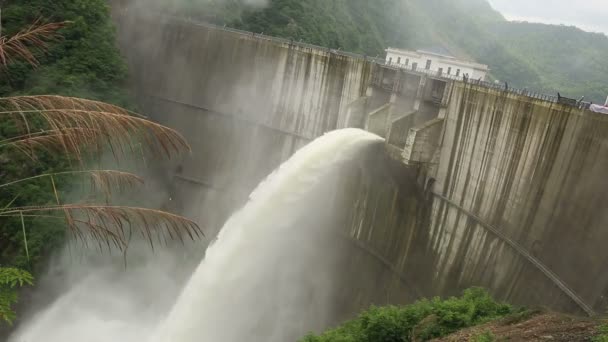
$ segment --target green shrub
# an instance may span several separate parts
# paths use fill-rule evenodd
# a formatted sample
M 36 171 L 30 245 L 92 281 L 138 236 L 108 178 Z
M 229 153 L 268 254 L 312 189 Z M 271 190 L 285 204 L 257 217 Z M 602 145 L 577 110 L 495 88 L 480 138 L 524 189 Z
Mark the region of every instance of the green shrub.
M 601 325 L 598 329 L 598 335 L 592 338 L 591 341 L 594 342 L 608 342 L 608 324 L 603 324 L 605 325 Z
M 382 307 L 372 307 L 357 318 L 335 329 L 318 336 L 308 335 L 301 342 L 397 342 L 410 341 L 414 338 L 418 341 L 445 336 L 464 328 L 477 325 L 506 316 L 514 311 L 511 306 L 497 302 L 482 288 L 472 288 L 465 291 L 461 297 L 454 297 L 444 300 L 437 298 L 430 300 L 425 299 L 410 305 L 401 307 L 392 306 Z
M 33 285 L 33 276 L 28 272 L 13 268 L 8 268 L 0 267 L 0 321 L 4 321 L 11 324 L 15 318 L 15 314 L 12 309 L 12 305 L 16 304 L 18 300 L 17 288 L 26 285 Z
M 486 332 L 480 334 L 473 337 L 472 341 L 475 342 L 494 342 L 496 339 L 495 335 L 491 332 L 490 331 L 486 331 Z

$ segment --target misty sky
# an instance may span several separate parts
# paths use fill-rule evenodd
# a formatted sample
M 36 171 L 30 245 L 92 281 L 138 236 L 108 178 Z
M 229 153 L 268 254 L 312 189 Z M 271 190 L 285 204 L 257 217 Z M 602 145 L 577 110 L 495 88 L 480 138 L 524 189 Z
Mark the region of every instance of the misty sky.
M 554 24 L 564 24 L 577 26 L 587 31 L 600 32 L 608 33 L 608 0 L 489 0 L 493 7 L 501 12 L 508 20 L 524 20 L 532 22 L 540 22 Z

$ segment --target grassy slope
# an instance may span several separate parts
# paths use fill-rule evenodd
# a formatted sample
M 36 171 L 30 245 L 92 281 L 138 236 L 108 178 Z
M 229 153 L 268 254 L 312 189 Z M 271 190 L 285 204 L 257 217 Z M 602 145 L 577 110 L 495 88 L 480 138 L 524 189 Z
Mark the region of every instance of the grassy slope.
M 608 330 L 604 320 L 597 319 L 576 317 L 552 312 L 545 312 L 541 310 L 535 310 L 516 315 L 511 315 L 504 318 L 461 330 L 455 333 L 432 341 L 441 342 L 466 342 L 470 341 L 477 342 L 519 341 L 542 342 L 548 341 L 561 342 L 604 342 L 608 341 Z

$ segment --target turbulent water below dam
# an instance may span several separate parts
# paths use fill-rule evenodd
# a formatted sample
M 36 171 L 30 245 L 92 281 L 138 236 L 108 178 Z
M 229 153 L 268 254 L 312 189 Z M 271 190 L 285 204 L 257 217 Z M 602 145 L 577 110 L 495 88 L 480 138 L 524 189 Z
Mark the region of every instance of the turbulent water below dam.
M 339 286 L 335 274 L 340 252 L 331 242 L 336 233 L 331 228 L 331 206 L 340 170 L 363 157 L 363 150 L 382 143 L 382 138 L 358 129 L 347 129 L 328 133 L 299 151 L 259 185 L 250 196 L 248 203 L 228 220 L 198 266 L 188 266 L 193 254 L 165 251 L 151 256 L 143 246 L 134 245 L 126 271 L 121 258 L 96 257 L 80 264 L 68 255 L 58 259 L 54 267 L 63 273 L 64 280 L 59 284 L 60 294 L 57 299 L 26 319 L 9 340 L 13 342 L 119 341 L 130 342 L 258 341 L 277 342 L 296 340 L 308 332 L 324 329 L 331 322 L 333 314 L 333 298 Z

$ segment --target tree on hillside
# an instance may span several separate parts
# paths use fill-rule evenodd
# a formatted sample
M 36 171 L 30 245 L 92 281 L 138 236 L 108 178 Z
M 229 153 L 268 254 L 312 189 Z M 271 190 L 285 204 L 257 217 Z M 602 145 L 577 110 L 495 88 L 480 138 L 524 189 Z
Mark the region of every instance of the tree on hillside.
M 165 241 L 169 239 L 195 239 L 202 236 L 202 231 L 195 223 L 185 218 L 163 211 L 145 208 L 111 205 L 112 191 L 140 184 L 143 180 L 134 174 L 113 170 L 91 169 L 87 167 L 88 161 L 108 151 L 117 160 L 143 148 L 167 159 L 180 152 L 189 150 L 189 146 L 182 136 L 174 130 L 155 123 L 123 108 L 97 101 L 61 96 L 48 95 L 44 96 L 14 96 L 0 98 L 0 162 L 16 163 L 34 170 L 35 176 L 10 178 L 14 173 L 0 171 L 0 190 L 3 197 L 9 194 L 10 198 L 0 198 L 0 220 L 17 220 L 22 230 L 22 245 L 29 259 L 27 221 L 42 218 L 55 221 L 76 239 L 85 243 L 96 242 L 100 248 L 115 248 L 125 252 L 133 234 L 141 234 L 153 247 L 154 241 Z M 38 64 L 37 52 L 46 51 L 51 41 L 58 39 L 57 30 L 66 24 L 47 24 L 37 21 L 27 28 L 9 37 L 0 35 L 0 66 L 5 68 L 16 61 L 24 61 L 35 68 Z M 17 301 L 16 287 L 32 283 L 32 274 L 14 268 L 0 267 L 0 319 L 11 323 L 15 316 L 10 307 Z M 73 202 L 63 199 L 57 185 L 59 179 L 63 177 L 73 179 L 85 176 L 91 185 L 91 189 L 101 201 L 89 202 Z M 32 202 L 25 205 L 14 205 L 22 194 L 10 188 L 24 189 L 18 186 L 41 180 L 46 181 L 48 192 L 52 194 L 53 203 Z M 62 155 L 70 169 L 50 172 L 36 172 L 39 164 L 49 155 Z

